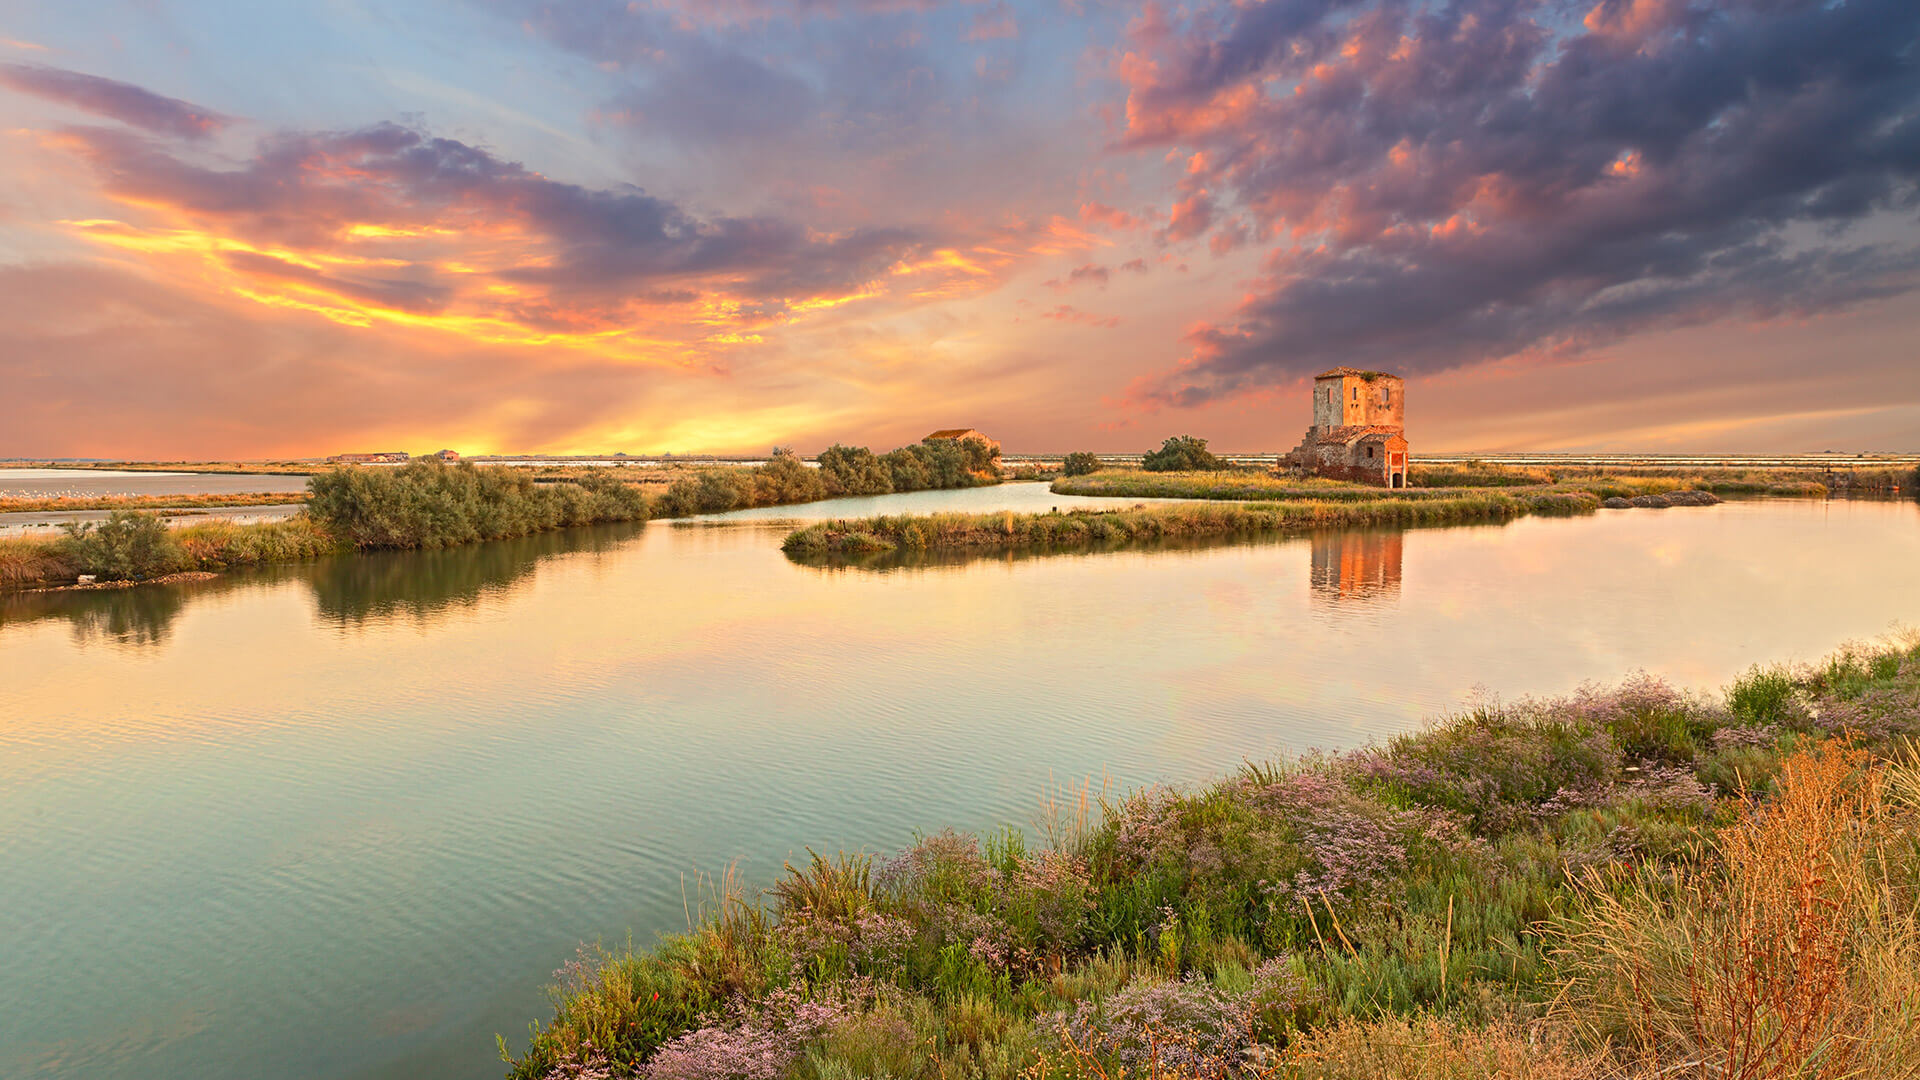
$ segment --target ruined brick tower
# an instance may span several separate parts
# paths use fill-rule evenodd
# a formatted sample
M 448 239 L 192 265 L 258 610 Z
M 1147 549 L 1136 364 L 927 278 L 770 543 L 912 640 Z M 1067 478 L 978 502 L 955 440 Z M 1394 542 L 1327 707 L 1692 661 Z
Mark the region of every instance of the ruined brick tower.
M 1402 379 L 1387 373 L 1340 367 L 1316 375 L 1313 390 L 1313 423 L 1300 444 L 1282 460 L 1284 465 L 1328 477 L 1396 488 L 1406 487 L 1408 445 L 1404 435 L 1404 399 Z

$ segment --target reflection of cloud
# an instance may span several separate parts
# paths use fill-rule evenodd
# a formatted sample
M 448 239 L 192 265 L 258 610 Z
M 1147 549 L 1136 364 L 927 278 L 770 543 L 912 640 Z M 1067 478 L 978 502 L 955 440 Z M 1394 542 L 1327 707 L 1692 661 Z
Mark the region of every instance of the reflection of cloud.
M 1364 605 L 1392 601 L 1398 597 L 1402 579 L 1403 533 L 1396 531 L 1341 530 L 1316 533 L 1312 535 L 1310 580 L 1312 600 L 1325 604 L 1358 603 Z

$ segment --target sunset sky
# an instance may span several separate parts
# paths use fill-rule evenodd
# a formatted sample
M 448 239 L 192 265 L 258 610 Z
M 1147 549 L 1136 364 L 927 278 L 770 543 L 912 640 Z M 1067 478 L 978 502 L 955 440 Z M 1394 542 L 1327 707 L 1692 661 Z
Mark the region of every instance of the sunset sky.
M 1127 3 L 898 0 L 556 0 L 44 3 L 0 0 L 0 456 L 267 457 L 365 450 L 752 452 L 846 441 L 887 448 L 945 426 L 987 429 L 1013 451 L 1140 450 L 1187 431 L 1235 451 L 1288 449 L 1308 422 L 1310 375 L 1341 363 L 1405 374 L 1412 449 L 1920 450 L 1920 4 L 1912 0 L 1524 0 Z

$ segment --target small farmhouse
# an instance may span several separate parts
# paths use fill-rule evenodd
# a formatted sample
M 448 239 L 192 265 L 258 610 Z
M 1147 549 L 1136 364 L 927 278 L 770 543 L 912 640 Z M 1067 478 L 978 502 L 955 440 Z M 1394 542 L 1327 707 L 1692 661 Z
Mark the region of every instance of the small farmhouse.
M 1283 459 L 1286 466 L 1327 477 L 1399 488 L 1406 486 L 1408 447 L 1404 434 L 1404 405 L 1403 380 L 1383 372 L 1340 367 L 1316 375 L 1313 391 L 1313 423 L 1300 444 Z
M 451 449 L 443 449 L 431 455 L 431 457 L 448 462 L 460 460 L 460 453 Z
M 990 448 L 990 456 L 998 457 L 1000 450 L 1000 444 L 980 431 L 973 429 L 944 429 L 930 434 L 922 441 L 930 442 L 941 441 L 962 441 L 983 443 Z

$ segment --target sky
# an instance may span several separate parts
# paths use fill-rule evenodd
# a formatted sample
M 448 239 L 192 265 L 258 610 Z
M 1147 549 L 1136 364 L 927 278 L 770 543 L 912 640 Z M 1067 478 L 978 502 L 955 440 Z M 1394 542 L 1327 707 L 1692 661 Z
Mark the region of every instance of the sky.
M 0 456 L 261 458 L 363 451 L 742 453 L 843 442 L 889 448 L 941 428 L 977 426 L 1014 451 L 1140 451 L 1187 432 L 1229 451 L 1287 450 L 1309 424 L 1312 374 L 1342 364 L 1405 375 L 1412 450 L 1920 451 L 1920 4 L 1909 0 L 1192 0 L 1186 3 L 975 0 L 446 0 L 0 1 Z

